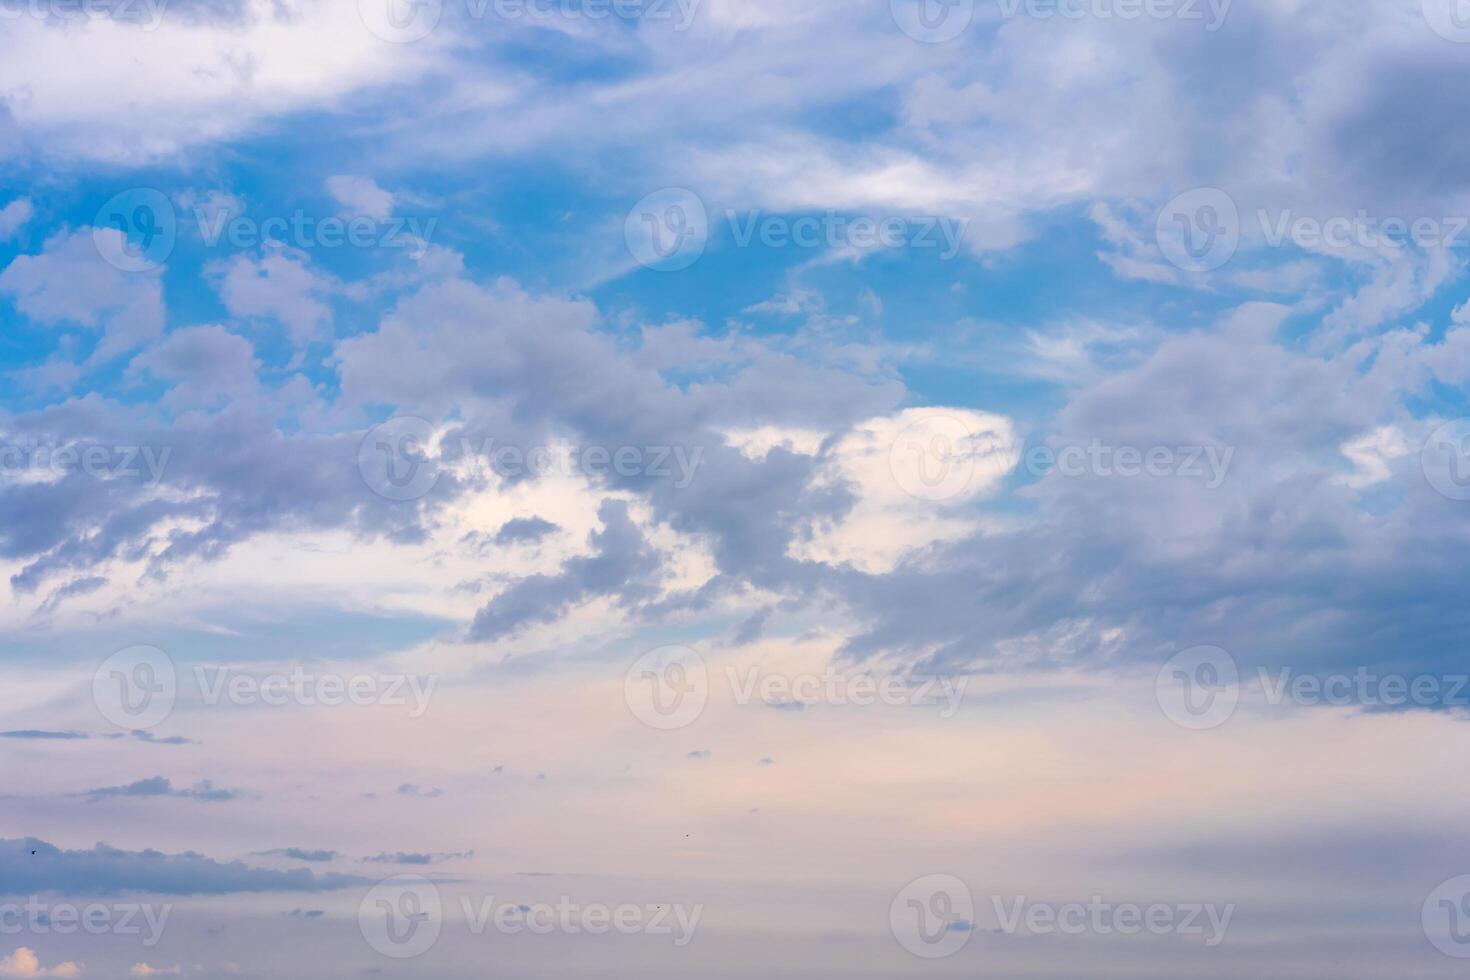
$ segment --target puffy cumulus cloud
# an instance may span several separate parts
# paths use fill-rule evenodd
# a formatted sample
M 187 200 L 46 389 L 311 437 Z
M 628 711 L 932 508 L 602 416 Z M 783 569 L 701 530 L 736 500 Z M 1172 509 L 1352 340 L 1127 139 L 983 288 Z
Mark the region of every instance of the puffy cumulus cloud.
M 0 274 L 0 295 L 8 295 L 19 312 L 36 323 L 57 327 L 78 327 L 102 333 L 89 362 L 94 365 L 133 349 L 159 335 L 166 321 L 162 285 L 156 274 L 125 272 L 104 260 L 100 248 L 122 248 L 122 234 L 116 230 L 84 228 L 74 232 L 59 232 L 48 239 L 39 254 L 17 256 Z
M 181 976 L 184 972 L 179 964 L 169 967 L 153 967 L 143 961 L 134 965 L 129 971 L 129 976 L 138 977 L 171 976 Z
M 43 967 L 36 953 L 27 947 L 20 947 L 13 953 L 0 960 L 0 977 L 9 978 L 53 977 L 58 978 L 74 978 L 83 976 L 82 966 L 74 962 L 63 962 L 51 967 Z
M 75 895 L 108 895 L 124 893 L 145 893 L 165 895 L 215 895 L 248 892 L 315 892 L 357 887 L 365 879 L 341 874 L 316 874 L 304 868 L 287 871 L 253 868 L 238 861 L 222 863 L 193 852 L 168 854 L 153 850 L 127 851 L 100 844 L 89 850 L 63 850 L 37 838 L 0 840 L 0 880 L 5 894 L 56 892 Z

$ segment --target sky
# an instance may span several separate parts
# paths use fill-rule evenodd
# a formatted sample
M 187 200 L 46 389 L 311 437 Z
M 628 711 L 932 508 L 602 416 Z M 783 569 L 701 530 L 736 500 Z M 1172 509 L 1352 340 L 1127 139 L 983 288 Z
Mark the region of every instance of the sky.
M 1462 976 L 1470 954 L 1469 791 L 1449 763 L 1470 748 L 1470 280 L 1470 3 L 1445 0 L 0 0 L 0 969 L 7 977 L 512 978 L 1354 978 Z

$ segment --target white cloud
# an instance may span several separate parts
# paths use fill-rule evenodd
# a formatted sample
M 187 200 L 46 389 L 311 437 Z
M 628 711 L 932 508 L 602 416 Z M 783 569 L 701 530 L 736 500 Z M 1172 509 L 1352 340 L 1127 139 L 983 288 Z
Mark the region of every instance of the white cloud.
M 64 962 L 49 968 L 42 967 L 36 953 L 29 948 L 21 947 L 13 954 L 0 960 L 0 977 L 9 978 L 25 978 L 42 977 L 73 978 L 82 976 L 81 966 L 73 962 Z
M 326 185 L 329 193 L 345 209 L 345 213 L 355 216 L 367 216 L 381 221 L 391 216 L 395 200 L 394 195 L 378 186 L 371 178 L 361 176 L 338 175 L 327 178 Z
M 33 206 L 28 198 L 17 198 L 0 209 L 0 241 L 4 241 L 13 235 L 30 220 L 34 212 Z

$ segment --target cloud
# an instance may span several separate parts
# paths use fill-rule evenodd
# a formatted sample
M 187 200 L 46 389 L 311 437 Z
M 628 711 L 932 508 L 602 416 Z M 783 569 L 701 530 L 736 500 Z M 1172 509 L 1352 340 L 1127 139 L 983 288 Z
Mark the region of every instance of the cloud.
M 317 875 L 306 869 L 285 871 L 251 868 L 240 862 L 221 863 L 194 852 L 167 854 L 155 850 L 125 851 L 100 843 L 90 850 L 63 850 L 36 838 L 0 840 L 0 890 L 9 895 L 52 891 L 77 895 L 109 895 L 132 892 L 168 895 L 217 895 L 246 892 L 317 892 L 356 887 L 366 880 L 353 876 L 334 874 Z
M 85 732 L 66 731 L 21 730 L 0 732 L 0 738 L 22 739 L 29 740 L 83 740 L 91 737 Z
M 5 241 L 17 233 L 30 219 L 34 213 L 34 208 L 30 200 L 26 198 L 17 198 L 7 203 L 4 207 L 0 207 L 0 241 Z
M 241 799 L 242 795 L 239 791 L 216 787 L 211 780 L 202 780 L 190 787 L 174 789 L 170 781 L 160 775 L 125 785 L 99 788 L 79 794 L 93 801 L 116 798 L 168 797 L 207 802 L 223 802 Z
M 48 968 L 42 967 L 36 953 L 27 947 L 21 947 L 12 954 L 0 960 L 0 977 L 7 978 L 53 977 L 62 978 L 73 978 L 82 976 L 82 969 L 79 964 L 67 961 Z
M 502 525 L 493 538 L 494 543 L 502 546 L 520 543 L 533 543 L 560 529 L 556 524 L 538 517 L 515 518 Z
M 428 865 L 442 863 L 453 860 L 473 858 L 475 851 L 437 853 L 433 852 L 381 852 L 376 855 L 362 858 L 362 862 L 409 865 Z
M 328 862 L 336 859 L 339 855 L 337 851 L 321 849 L 307 849 L 292 847 L 256 852 L 260 856 L 279 857 L 308 862 Z
M 355 216 L 364 216 L 383 221 L 391 216 L 394 204 L 394 195 L 382 189 L 370 178 L 361 176 L 338 175 L 327 178 L 326 185 L 329 193 L 345 209 L 345 213 Z
M 258 259 L 239 254 L 213 269 L 219 278 L 218 292 L 231 315 L 250 318 L 259 317 L 276 321 L 285 327 L 293 343 L 299 347 L 323 338 L 332 321 L 332 313 L 325 300 L 332 290 L 331 282 L 310 270 L 304 256 L 285 250 L 271 252 Z
M 156 274 L 123 272 L 106 262 L 100 254 L 90 227 L 70 233 L 59 232 L 46 240 L 39 255 L 18 255 L 0 274 L 0 295 L 9 295 L 20 313 L 37 323 L 49 326 L 75 325 L 102 334 L 87 364 L 94 366 L 137 347 L 161 334 L 165 317 L 162 285 Z M 121 232 L 103 228 L 96 233 L 106 240 L 120 240 Z

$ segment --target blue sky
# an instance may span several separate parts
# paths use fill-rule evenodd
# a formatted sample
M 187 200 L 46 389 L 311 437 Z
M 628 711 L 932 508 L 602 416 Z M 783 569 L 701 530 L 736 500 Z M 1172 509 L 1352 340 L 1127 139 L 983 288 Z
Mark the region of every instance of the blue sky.
M 1470 880 L 1451 843 L 1470 799 L 1444 767 L 1466 741 L 1470 472 L 1470 186 L 1464 174 L 1470 15 L 1456 0 L 810 0 L 113 0 L 85 5 L 0 2 L 0 638 L 10 684 L 0 710 L 0 976 L 476 977 L 491 958 L 513 976 L 950 976 L 1451 977 L 1470 953 Z M 90 906 L 103 927 L 65 931 Z

